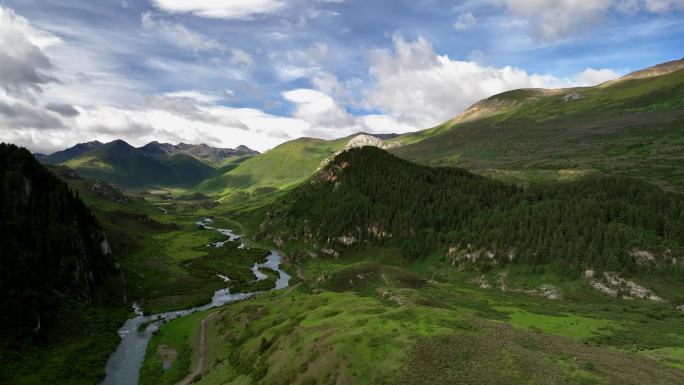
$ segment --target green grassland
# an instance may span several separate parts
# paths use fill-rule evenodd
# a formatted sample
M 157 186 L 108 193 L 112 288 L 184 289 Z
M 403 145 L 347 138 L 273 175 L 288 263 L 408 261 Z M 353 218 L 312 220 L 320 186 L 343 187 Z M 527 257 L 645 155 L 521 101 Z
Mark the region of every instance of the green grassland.
M 318 168 L 322 161 L 343 148 L 350 138 L 344 138 L 330 141 L 310 138 L 302 138 L 287 142 L 264 153 L 244 161 L 236 167 L 221 175 L 208 179 L 200 184 L 199 190 L 222 196 L 238 190 L 245 190 L 252 191 L 258 189 L 286 189 L 298 184 L 312 175 Z
M 684 313 L 674 310 L 681 281 L 672 281 L 659 292 L 669 302 L 661 303 L 610 299 L 601 295 L 581 279 L 565 277 L 552 267 L 509 266 L 505 270 L 511 287 L 533 287 L 542 281 L 562 288 L 564 299 L 555 301 L 520 293 L 505 293 L 497 289 L 482 289 L 470 281 L 481 272 L 460 270 L 438 256 L 415 262 L 404 261 L 398 249 L 373 248 L 362 250 L 350 250 L 338 258 L 309 258 L 300 266 L 307 280 L 292 289 L 271 293 L 220 308 L 220 314 L 209 323 L 208 369 L 197 384 L 418 384 L 498 384 L 503 383 L 556 384 L 636 384 L 645 383 L 676 384 L 684 381 L 684 372 L 681 368 L 681 352 L 684 347 Z M 162 327 L 179 338 L 192 334 L 197 322 L 171 321 L 179 325 Z M 161 365 L 152 348 L 146 357 L 146 365 Z M 651 286 L 659 277 L 642 277 L 641 283 Z M 155 346 L 172 337 L 153 337 Z M 492 270 L 485 274 L 494 278 L 502 270 Z M 185 342 L 187 349 L 192 349 L 194 341 Z
M 126 194 L 127 202 L 114 201 L 98 195 L 89 188 L 93 183 L 88 180 L 70 179 L 70 183 L 93 210 L 108 235 L 112 249 L 117 256 L 126 275 L 129 298 L 141 304 L 147 314 L 187 308 L 208 303 L 216 290 L 227 287 L 234 291 L 253 291 L 272 287 L 275 279 L 271 274 L 267 280 L 256 282 L 251 269 L 254 263 L 263 263 L 270 251 L 257 247 L 238 249 L 239 242 L 230 242 L 219 248 L 208 245 L 228 239 L 214 230 L 200 228 L 194 223 L 205 217 L 215 217 L 220 208 L 213 201 L 206 199 L 188 200 L 184 190 L 147 194 L 142 197 Z M 240 228 L 218 219 L 212 226 L 222 228 L 233 228 L 239 233 Z M 217 274 L 228 276 L 232 280 L 226 284 Z
M 488 117 L 461 122 L 451 121 L 434 129 L 406 135 L 406 145 L 392 150 L 396 154 L 407 159 L 431 165 L 456 165 L 481 173 L 523 183 L 562 180 L 564 176 L 597 172 L 626 175 L 639 178 L 668 189 L 684 191 L 684 175 L 681 167 L 684 142 L 684 69 L 667 75 L 651 78 L 618 81 L 601 86 L 567 90 L 545 95 L 531 95 L 525 90 L 512 91 L 491 97 L 488 101 L 501 101 L 503 106 Z M 584 98 L 567 102 L 563 97 L 572 92 L 580 93 Z
M 190 373 L 196 362 L 193 352 L 196 351 L 196 345 L 198 341 L 200 321 L 213 311 L 197 312 L 190 315 L 170 322 L 158 331 L 148 346 L 146 354 L 150 359 L 145 361 L 140 374 L 140 385 L 167 383 L 174 384 Z M 171 366 L 167 369 L 163 369 L 164 352 L 170 352 L 176 356 L 167 361 Z

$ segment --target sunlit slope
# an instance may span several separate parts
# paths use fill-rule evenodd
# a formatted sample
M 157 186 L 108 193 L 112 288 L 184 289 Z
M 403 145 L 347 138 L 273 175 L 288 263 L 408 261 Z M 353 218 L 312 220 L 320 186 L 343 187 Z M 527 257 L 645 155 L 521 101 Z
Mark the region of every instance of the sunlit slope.
M 554 90 L 529 89 L 506 92 L 477 103 L 462 115 L 436 128 L 400 137 L 406 145 L 391 150 L 398 156 L 422 163 L 434 165 L 455 165 L 506 180 L 523 181 L 572 179 L 589 172 L 600 172 L 633 176 L 670 189 L 684 191 L 684 115 L 684 70 L 679 66 L 670 67 L 670 72 L 644 70 L 615 81 L 594 87 Z
M 344 138 L 331 141 L 311 138 L 300 138 L 280 145 L 271 150 L 253 157 L 243 162 L 237 167 L 221 175 L 207 180 L 200 185 L 200 190 L 224 194 L 234 190 L 246 190 L 269 187 L 283 189 L 296 185 L 312 175 L 318 168 L 323 160 L 329 157 L 344 147 L 350 138 Z

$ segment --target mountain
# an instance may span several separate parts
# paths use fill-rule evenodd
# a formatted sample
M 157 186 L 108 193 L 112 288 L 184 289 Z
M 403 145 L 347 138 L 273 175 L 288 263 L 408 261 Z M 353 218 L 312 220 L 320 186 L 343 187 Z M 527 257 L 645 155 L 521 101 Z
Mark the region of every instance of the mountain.
M 68 161 L 81 155 L 91 150 L 99 147 L 103 145 L 100 141 L 92 141 L 91 142 L 81 143 L 67 149 L 53 153 L 49 155 L 38 154 L 34 154 L 42 163 L 56 165 Z
M 325 159 L 343 148 L 350 138 L 327 141 L 329 140 L 309 138 L 300 138 L 282 144 L 264 153 L 255 156 L 242 162 L 236 167 L 222 174 L 204 181 L 199 187 L 202 191 L 224 194 L 234 190 L 253 189 L 267 187 L 283 189 L 291 187 L 301 182 L 313 174 Z
M 236 167 L 222 174 L 204 181 L 199 187 L 202 191 L 217 193 L 221 195 L 237 190 L 253 190 L 259 188 L 268 188 L 287 189 L 295 186 L 308 178 L 339 152 L 347 148 L 370 145 L 385 148 L 389 148 L 398 144 L 395 140 L 397 134 L 389 134 L 381 135 L 360 133 L 334 140 L 327 140 L 311 138 L 300 138 L 282 144 L 262 154 L 257 155 L 241 163 Z
M 152 145 L 143 150 L 134 147 L 122 140 L 115 141 L 102 145 L 63 163 L 84 177 L 91 179 L 99 179 L 126 187 L 187 187 L 195 185 L 210 176 L 215 172 L 214 168 L 190 155 L 179 153 L 165 155 L 154 152 Z
M 684 144 L 681 140 L 684 128 L 684 59 L 652 67 L 597 86 L 562 89 L 519 89 L 496 95 L 476 103 L 459 116 L 433 128 L 406 134 L 370 135 L 384 144 L 368 143 L 390 149 L 393 154 L 412 161 L 429 165 L 454 165 L 505 181 L 527 184 L 531 182 L 570 180 L 589 174 L 598 173 L 632 176 L 671 190 L 684 191 L 684 169 L 678 166 L 684 159 Z M 337 140 L 301 138 L 288 142 L 246 161 L 240 165 L 202 183 L 200 187 L 205 192 L 224 194 L 234 191 L 264 187 L 289 188 L 311 176 L 325 160 L 329 159 L 360 133 Z
M 107 239 L 92 213 L 67 185 L 44 167 L 26 150 L 9 144 L 0 144 L 0 178 L 2 185 L 0 192 L 0 249 L 2 253 L 0 260 L 0 289 L 3 294 L 0 300 L 0 334 L 9 340 L 35 337 L 51 330 L 55 322 L 55 315 L 67 300 L 89 305 L 101 301 L 103 297 L 111 296 L 109 300 L 121 303 L 123 296 L 121 289 L 121 272 L 113 256 Z M 115 282 L 113 292 L 102 287 Z
M 460 168 L 433 168 L 410 163 L 375 147 L 362 147 L 344 151 L 307 182 L 289 192 L 270 207 L 260 229 L 262 238 L 268 238 L 278 243 L 302 242 L 325 254 L 335 255 L 344 248 L 373 246 L 399 247 L 407 259 L 422 258 L 436 252 L 462 262 L 505 264 L 515 260 L 535 264 L 556 263 L 578 274 L 583 268 L 634 269 L 645 260 L 664 266 L 674 266 L 684 255 L 684 196 L 668 193 L 646 183 L 623 177 L 596 176 L 569 183 L 536 186 L 526 189 L 473 174 Z
M 390 150 L 395 154 L 406 159 L 429 165 L 456 165 L 481 174 L 516 182 L 553 181 L 576 178 L 583 175 L 595 173 L 632 176 L 671 190 L 684 191 L 684 170 L 680 166 L 684 160 L 684 59 L 649 68 L 597 86 L 563 89 L 524 89 L 511 91 L 496 95 L 475 104 L 459 116 L 435 128 L 397 138 L 405 145 Z
M 175 145 L 153 141 L 139 149 L 151 155 L 159 156 L 183 154 L 192 156 L 211 165 L 221 165 L 233 162 L 238 163 L 260 153 L 245 146 L 239 146 L 235 149 L 225 148 L 217 148 L 202 144 L 197 145 L 182 143 Z

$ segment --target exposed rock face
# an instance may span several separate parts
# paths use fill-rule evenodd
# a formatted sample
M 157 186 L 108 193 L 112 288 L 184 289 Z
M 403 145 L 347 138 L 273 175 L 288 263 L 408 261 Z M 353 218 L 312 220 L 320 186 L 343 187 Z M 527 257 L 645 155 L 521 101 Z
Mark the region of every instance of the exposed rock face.
M 350 235 L 346 235 L 338 238 L 338 242 L 339 242 L 344 245 L 347 246 L 351 245 L 356 242 L 356 240 L 354 236 Z
M 604 272 L 602 276 L 597 276 L 594 270 L 589 269 L 584 272 L 584 277 L 592 287 L 610 297 L 626 299 L 646 299 L 658 302 L 663 302 L 662 298 L 658 296 L 650 290 L 632 281 L 620 277 L 618 273 L 612 272 Z
M 498 274 L 496 286 L 500 290 L 505 293 L 507 292 L 514 293 L 520 293 L 542 297 L 552 300 L 562 300 L 562 295 L 559 289 L 550 284 L 543 284 L 536 288 L 532 289 L 526 289 L 510 287 L 507 282 L 507 272 L 502 272 Z M 490 289 L 494 286 L 489 283 L 485 275 L 481 275 L 468 281 L 483 289 Z
M 634 249 L 630 254 L 634 257 L 636 263 L 639 264 L 643 264 L 656 262 L 656 256 L 651 252 L 644 250 L 638 250 Z
M 484 274 L 479 277 L 474 278 L 469 281 L 470 282 L 474 284 L 483 289 L 491 289 L 492 285 L 488 282 L 485 275 Z
M 386 142 L 379 138 L 370 135 L 364 134 L 360 134 L 351 139 L 345 146 L 344 149 L 345 150 L 353 148 L 357 148 L 367 146 L 371 146 L 380 148 L 385 149 L 399 146 L 399 142 Z
M 585 98 L 585 96 L 581 94 L 575 92 L 565 95 L 564 98 L 563 98 L 565 102 L 570 102 L 580 100 Z
M 117 188 L 112 185 L 105 182 L 97 182 L 93 182 L 88 189 L 93 192 L 99 196 L 107 199 L 113 201 L 120 203 L 126 203 L 129 201 L 127 196 L 123 192 L 123 191 Z
M 323 168 L 334 158 L 342 152 L 354 148 L 358 148 L 367 146 L 376 147 L 383 149 L 388 149 L 400 146 L 401 144 L 398 142 L 386 141 L 374 136 L 366 134 L 359 134 L 351 139 L 345 146 L 342 151 L 339 151 L 335 153 L 328 158 L 324 159 L 320 164 L 319 169 Z

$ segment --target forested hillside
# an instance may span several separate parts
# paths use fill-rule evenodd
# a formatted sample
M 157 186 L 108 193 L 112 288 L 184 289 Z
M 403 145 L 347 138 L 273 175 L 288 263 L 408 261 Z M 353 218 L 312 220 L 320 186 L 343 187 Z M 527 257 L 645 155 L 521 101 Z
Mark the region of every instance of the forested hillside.
M 122 303 L 124 299 L 121 273 L 112 254 L 106 237 L 89 209 L 67 185 L 38 162 L 28 150 L 12 145 L 0 144 L 0 290 L 0 334 L 4 341 L 19 340 L 29 337 L 38 337 L 49 331 L 55 320 L 55 315 L 66 301 L 89 304 L 98 303 Z
M 534 186 L 526 189 L 496 181 L 454 168 L 434 168 L 413 164 L 376 148 L 364 147 L 343 152 L 308 182 L 297 188 L 272 205 L 261 228 L 261 236 L 284 242 L 304 242 L 331 255 L 341 248 L 370 244 L 399 246 L 406 257 L 416 260 L 436 251 L 457 260 L 488 264 L 495 262 L 561 263 L 576 272 L 585 267 L 635 270 L 642 261 L 663 266 L 678 266 L 684 243 L 684 197 L 630 178 L 598 176 L 590 177 L 574 182 Z

